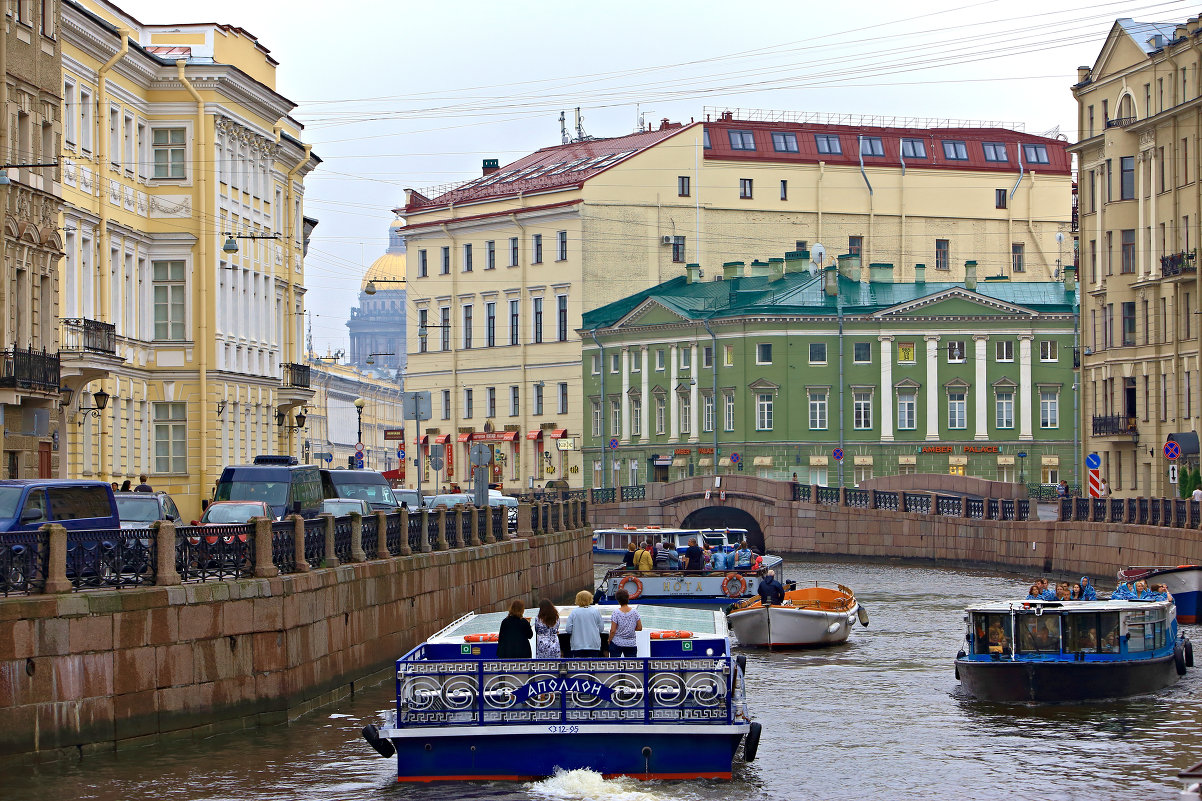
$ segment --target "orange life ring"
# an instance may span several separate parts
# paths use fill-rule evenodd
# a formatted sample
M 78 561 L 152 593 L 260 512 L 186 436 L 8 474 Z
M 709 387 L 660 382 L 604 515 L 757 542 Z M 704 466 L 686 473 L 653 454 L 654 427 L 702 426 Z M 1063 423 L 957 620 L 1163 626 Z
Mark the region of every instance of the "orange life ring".
M 725 595 L 730 598 L 736 598 L 742 596 L 745 592 L 747 588 L 747 583 L 744 577 L 736 573 L 727 573 L 722 584 L 722 590 Z
M 694 635 L 691 631 L 679 630 L 663 630 L 661 631 L 654 631 L 650 633 L 650 639 L 685 639 L 690 638 Z
M 618 590 L 623 590 L 628 582 L 633 582 L 635 586 L 634 593 L 627 590 L 630 601 L 640 597 L 644 589 L 642 581 L 637 576 L 631 575 L 625 575 L 618 584 Z
M 625 525 L 624 524 L 623 529 L 628 531 L 633 530 L 637 530 L 637 527 L 633 525 Z
M 662 527 L 661 526 L 655 525 L 649 525 L 645 527 L 650 530 L 658 530 Z
M 464 642 L 470 643 L 491 642 L 497 642 L 499 638 L 499 633 L 481 633 L 479 634 L 469 634 L 464 636 Z

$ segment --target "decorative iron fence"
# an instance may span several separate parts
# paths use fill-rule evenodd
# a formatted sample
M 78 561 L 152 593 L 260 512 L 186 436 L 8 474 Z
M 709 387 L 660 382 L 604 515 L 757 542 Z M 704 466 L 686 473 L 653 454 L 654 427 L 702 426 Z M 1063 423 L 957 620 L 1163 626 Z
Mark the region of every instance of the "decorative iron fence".
M 120 588 L 154 584 L 157 565 L 157 540 L 154 532 L 146 529 L 130 530 L 67 531 L 66 574 L 74 590 L 92 587 Z
M 60 321 L 60 352 L 86 352 L 116 354 L 116 340 L 115 325 L 84 318 L 67 318 Z
M 406 534 L 411 551 L 415 553 L 419 552 L 423 550 L 423 521 L 421 513 L 415 513 L 411 512 L 408 519 L 408 529 Z
M 870 504 L 870 494 L 868 490 L 850 488 L 845 490 L 845 502 L 848 507 L 864 508 L 868 508 Z
M 895 491 L 885 491 L 877 490 L 874 496 L 877 509 L 897 511 L 899 507 L 899 493 Z
M 621 486 L 621 501 L 643 500 L 646 496 L 646 490 L 645 485 L 634 485 L 630 486 Z
M 326 522 L 324 518 L 311 518 L 304 521 L 304 553 L 305 561 L 313 568 L 321 567 L 325 561 L 326 555 Z
M 459 523 L 460 515 L 457 509 L 447 509 L 445 517 L 444 533 L 448 548 L 456 548 L 460 547 L 459 532 Z
M 593 503 L 611 503 L 615 502 L 616 490 L 613 488 L 595 488 L 591 490 Z
M 404 531 L 402 525 L 402 515 L 399 512 L 395 513 L 390 513 L 386 515 L 386 545 L 392 555 L 396 555 L 401 553 L 402 549 L 402 538 Z
M 426 531 L 429 547 L 434 550 L 438 550 L 439 546 L 439 535 L 438 514 L 429 512 L 426 516 L 427 520 Z
M 247 524 L 241 525 L 190 527 L 177 527 L 176 548 L 176 558 L 177 570 L 184 581 L 221 581 L 250 576 L 253 572 L 252 551 L 254 526 Z
M 25 349 L 15 348 L 0 351 L 0 387 L 10 387 L 40 390 L 50 392 L 58 392 L 60 385 L 60 360 L 58 354 L 50 354 L 44 349 L 37 351 L 32 348 Z
M 911 513 L 924 514 L 929 514 L 931 510 L 931 496 L 927 493 L 908 493 L 902 492 L 902 511 Z
M 362 518 L 361 533 L 361 546 L 366 559 L 375 559 L 379 557 L 378 548 L 378 518 L 374 512 Z
M 816 502 L 825 505 L 839 505 L 840 499 L 840 491 L 838 487 L 829 487 L 819 486 L 817 489 L 817 495 Z
M 282 376 L 281 383 L 283 387 L 289 387 L 303 389 L 310 389 L 311 371 L 310 366 L 306 364 L 288 363 L 282 364 Z
M 46 562 L 48 554 L 48 534 L 41 531 L 25 531 L 9 533 L 0 536 L 0 595 L 6 596 L 17 593 L 41 592 L 44 587 L 46 575 Z
M 272 523 L 272 562 L 283 573 L 296 573 L 295 545 L 295 523 L 290 518 Z
M 967 517 L 977 519 L 983 519 L 985 510 L 984 498 L 968 498 L 966 502 L 966 507 Z
M 941 496 L 936 496 L 936 511 L 938 515 L 949 516 L 960 516 L 961 512 L 961 499 L 957 496 Z
M 334 555 L 342 564 L 349 563 L 352 557 L 352 538 L 353 532 L 350 516 L 335 518 L 334 545 Z

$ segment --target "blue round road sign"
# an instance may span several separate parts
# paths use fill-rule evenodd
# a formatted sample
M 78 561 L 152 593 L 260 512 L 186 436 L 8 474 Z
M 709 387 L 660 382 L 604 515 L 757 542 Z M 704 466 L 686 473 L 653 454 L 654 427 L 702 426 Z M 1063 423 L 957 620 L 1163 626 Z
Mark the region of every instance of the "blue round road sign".
M 736 464 L 740 461 L 740 457 L 738 453 L 731 453 L 730 459 L 732 464 Z
M 1163 450 L 1165 457 L 1170 460 L 1176 460 L 1180 455 L 1180 449 L 1178 443 L 1170 441 L 1165 443 Z
M 1086 458 L 1086 467 L 1089 469 L 1100 469 L 1101 465 L 1101 460 L 1099 454 L 1095 453 L 1089 453 Z
M 404 459 L 406 454 L 403 448 L 398 448 L 397 451 L 397 455 L 399 459 Z
M 839 448 L 835 448 L 832 452 L 834 459 L 838 461 L 842 461 L 844 457 L 843 449 Z
M 610 438 L 609 445 L 610 449 L 617 449 L 619 445 L 619 442 L 617 438 Z

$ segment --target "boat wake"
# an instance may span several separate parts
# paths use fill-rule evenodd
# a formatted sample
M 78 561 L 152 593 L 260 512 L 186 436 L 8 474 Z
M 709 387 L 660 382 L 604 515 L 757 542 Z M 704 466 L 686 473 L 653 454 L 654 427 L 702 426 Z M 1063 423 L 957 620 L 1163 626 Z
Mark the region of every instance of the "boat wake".
M 555 801 L 670 801 L 671 796 L 644 790 L 645 784 L 636 779 L 625 777 L 606 779 L 599 773 L 588 769 L 564 770 L 557 769 L 555 775 L 530 785 L 529 789 L 533 795 Z

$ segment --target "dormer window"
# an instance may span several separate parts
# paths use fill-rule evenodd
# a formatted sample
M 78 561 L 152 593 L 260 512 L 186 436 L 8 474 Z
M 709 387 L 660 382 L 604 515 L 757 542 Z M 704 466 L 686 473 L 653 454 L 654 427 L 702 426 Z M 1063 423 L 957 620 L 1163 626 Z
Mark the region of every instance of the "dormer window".
M 784 152 L 795 153 L 799 152 L 796 134 L 790 133 L 774 132 L 772 135 L 774 151 L 779 152 Z
M 982 145 L 986 162 L 1008 162 L 1008 158 L 1005 143 L 989 142 L 984 142 Z
M 964 141 L 952 140 L 943 140 L 942 144 L 945 158 L 949 160 L 968 160 L 966 143 Z
M 865 136 L 860 138 L 860 155 L 867 156 L 884 157 L 882 138 L 878 137 L 871 137 Z
M 732 150 L 752 151 L 756 150 L 754 139 L 752 131 L 746 130 L 728 130 L 728 134 L 730 145 Z
M 820 154 L 824 154 L 841 155 L 842 153 L 840 141 L 838 135 L 832 135 L 816 134 L 815 138 L 817 149 Z

